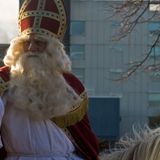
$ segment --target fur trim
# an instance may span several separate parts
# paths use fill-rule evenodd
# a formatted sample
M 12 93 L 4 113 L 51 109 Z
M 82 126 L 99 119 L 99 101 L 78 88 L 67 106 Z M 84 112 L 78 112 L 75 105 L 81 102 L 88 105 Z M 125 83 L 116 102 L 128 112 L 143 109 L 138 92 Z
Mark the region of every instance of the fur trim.
M 51 118 L 50 120 L 57 124 L 59 127 L 64 128 L 68 127 L 75 124 L 76 123 L 82 120 L 88 109 L 88 98 L 86 92 L 82 93 L 80 96 L 82 99 L 82 101 L 76 105 L 74 106 L 73 107 L 71 111 L 65 115 L 64 116 L 56 117 Z

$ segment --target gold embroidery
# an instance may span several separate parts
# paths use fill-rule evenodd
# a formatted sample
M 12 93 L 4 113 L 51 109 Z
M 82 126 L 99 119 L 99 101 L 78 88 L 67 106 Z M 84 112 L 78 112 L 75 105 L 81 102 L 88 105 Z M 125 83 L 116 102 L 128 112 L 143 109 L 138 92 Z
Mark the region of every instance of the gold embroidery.
M 71 111 L 67 114 L 63 116 L 51 118 L 50 120 L 57 124 L 59 127 L 63 128 L 73 125 L 78 122 L 82 120 L 88 109 L 88 98 L 86 93 L 85 91 L 82 95 L 81 93 L 81 97 L 83 100 L 82 99 L 81 103 L 76 106 L 74 106 L 72 111 Z
M 35 10 L 29 10 L 25 11 L 31 1 L 32 0 L 25 0 L 22 5 L 19 13 L 18 24 L 19 28 L 19 32 L 21 32 L 21 34 L 29 34 L 34 32 L 35 33 L 42 34 L 48 36 L 55 37 L 61 40 L 62 40 L 64 35 L 66 31 L 67 23 L 66 25 L 67 21 L 66 12 L 64 6 L 63 1 L 59 0 L 55 1 L 53 1 L 55 4 L 58 10 L 58 13 L 55 13 L 55 11 L 47 11 L 45 8 L 45 2 L 47 2 L 43 0 L 39 0 L 38 3 L 38 8 Z M 60 25 L 57 33 L 53 33 L 52 31 L 45 29 L 42 28 L 41 25 L 42 18 L 46 18 L 46 17 L 56 21 L 59 22 Z M 35 17 L 34 25 L 32 27 L 28 28 L 24 29 L 26 30 L 21 31 L 21 23 L 25 18 L 29 18 L 31 17 Z

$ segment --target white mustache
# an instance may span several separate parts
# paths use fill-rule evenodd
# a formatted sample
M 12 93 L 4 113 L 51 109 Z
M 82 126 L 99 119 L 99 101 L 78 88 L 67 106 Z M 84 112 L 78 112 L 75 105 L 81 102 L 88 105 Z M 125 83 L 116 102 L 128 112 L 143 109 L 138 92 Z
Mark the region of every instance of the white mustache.
M 26 56 L 29 58 L 34 58 L 32 57 L 36 58 L 39 58 L 39 55 L 35 54 L 31 54 Z

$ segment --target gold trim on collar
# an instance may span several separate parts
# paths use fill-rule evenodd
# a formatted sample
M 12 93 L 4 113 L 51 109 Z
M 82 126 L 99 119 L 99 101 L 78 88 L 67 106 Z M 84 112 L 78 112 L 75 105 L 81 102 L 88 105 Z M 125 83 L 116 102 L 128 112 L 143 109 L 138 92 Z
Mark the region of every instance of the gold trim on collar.
M 56 117 L 49 119 L 52 121 L 57 125 L 62 128 L 63 128 L 73 125 L 78 122 L 81 121 L 88 110 L 88 98 L 86 92 L 85 92 L 80 95 L 82 99 L 83 99 L 79 105 L 73 107 L 74 109 L 67 114 L 63 116 Z

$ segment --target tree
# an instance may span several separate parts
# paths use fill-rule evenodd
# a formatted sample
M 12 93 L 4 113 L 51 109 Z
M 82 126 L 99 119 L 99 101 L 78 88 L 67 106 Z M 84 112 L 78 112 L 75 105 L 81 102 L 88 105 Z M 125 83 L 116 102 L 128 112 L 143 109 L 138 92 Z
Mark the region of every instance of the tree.
M 120 80 L 123 79 L 127 78 L 137 71 L 140 67 L 141 69 L 144 64 L 149 58 L 155 47 L 156 46 L 160 45 L 160 0 L 123 0 L 125 1 L 120 1 L 123 2 L 112 6 L 113 12 L 114 10 L 114 15 L 119 16 L 120 22 L 120 26 L 117 33 L 113 35 L 113 39 L 114 41 L 118 41 L 124 38 L 130 34 L 135 28 L 138 24 L 143 23 L 147 23 L 153 21 L 159 22 L 159 24 L 155 31 L 152 32 L 153 37 L 153 41 L 149 49 L 143 58 L 140 60 L 131 64 L 129 68 L 121 75 Z M 160 63 L 157 63 L 156 59 L 156 55 L 154 58 L 155 58 L 154 63 L 144 67 L 144 70 L 149 71 L 158 71 L 160 68 Z

